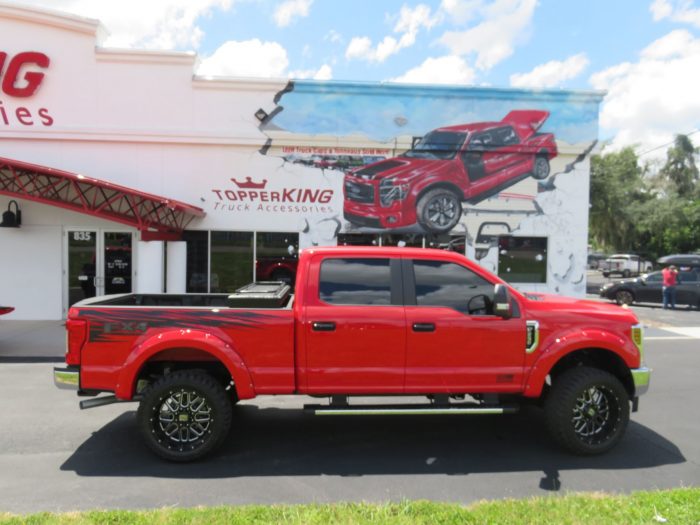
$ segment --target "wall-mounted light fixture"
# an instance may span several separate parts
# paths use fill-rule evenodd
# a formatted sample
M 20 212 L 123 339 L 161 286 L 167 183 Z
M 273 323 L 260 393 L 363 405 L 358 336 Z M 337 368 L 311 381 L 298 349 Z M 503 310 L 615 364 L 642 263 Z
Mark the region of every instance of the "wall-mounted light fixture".
M 2 222 L 0 223 L 0 227 L 19 228 L 21 224 L 21 211 L 19 208 L 18 204 L 15 200 L 11 200 L 8 205 L 7 211 L 3 212 L 2 217 Z M 15 207 L 15 212 L 10 211 L 13 203 Z

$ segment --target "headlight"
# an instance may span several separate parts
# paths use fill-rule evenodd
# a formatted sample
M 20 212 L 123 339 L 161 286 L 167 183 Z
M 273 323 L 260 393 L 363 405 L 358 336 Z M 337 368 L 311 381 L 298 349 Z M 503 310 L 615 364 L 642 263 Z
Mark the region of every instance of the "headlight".
M 397 184 L 395 176 L 389 178 L 385 178 L 380 181 L 379 190 L 380 202 L 382 206 L 387 207 L 391 205 L 395 201 L 404 199 L 408 192 L 408 184 Z

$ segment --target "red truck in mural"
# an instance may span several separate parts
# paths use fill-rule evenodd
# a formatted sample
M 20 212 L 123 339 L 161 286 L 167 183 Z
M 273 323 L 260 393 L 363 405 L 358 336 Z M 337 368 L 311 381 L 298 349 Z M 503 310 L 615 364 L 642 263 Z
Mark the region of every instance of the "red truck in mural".
M 137 423 L 148 446 L 157 454 L 172 461 L 192 461 L 212 451 L 224 442 L 231 426 L 233 403 L 263 395 L 298 394 L 329 398 L 329 403 L 304 406 L 316 415 L 497 414 L 515 412 L 522 403 L 540 403 L 544 408 L 544 421 L 556 442 L 575 454 L 598 454 L 611 449 L 621 438 L 641 395 L 647 391 L 651 372 L 643 364 L 642 328 L 633 312 L 614 305 L 541 294 L 522 294 L 463 256 L 453 252 L 415 248 L 333 247 L 304 250 L 300 255 L 294 296 L 283 283 L 255 283 L 233 294 L 126 294 L 87 299 L 71 308 L 66 322 L 67 338 L 66 366 L 53 369 L 56 386 L 79 390 L 82 409 L 121 401 L 139 401 Z M 354 404 L 353 396 L 389 396 L 427 396 L 427 402 L 417 404 Z
M 14 307 L 0 306 L 0 315 L 8 314 L 14 311 Z
M 419 224 L 430 233 L 444 233 L 454 229 L 462 214 L 462 202 L 475 204 L 502 191 L 530 175 L 537 179 L 544 179 L 550 174 L 550 160 L 557 155 L 557 148 L 553 134 L 537 132 L 549 116 L 549 112 L 540 110 L 513 110 L 499 122 L 483 122 L 439 128 L 428 133 L 416 144 L 402 155 L 347 172 L 344 181 L 344 218 L 355 225 L 374 228 L 391 229 Z

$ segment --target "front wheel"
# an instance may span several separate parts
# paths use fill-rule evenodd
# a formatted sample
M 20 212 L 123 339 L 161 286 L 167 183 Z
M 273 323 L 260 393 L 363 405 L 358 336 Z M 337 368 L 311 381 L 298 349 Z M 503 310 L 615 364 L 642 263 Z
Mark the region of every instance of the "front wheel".
M 460 198 L 453 191 L 446 189 L 439 188 L 426 192 L 419 200 L 417 206 L 417 213 L 418 221 L 428 232 L 435 233 L 446 233 L 453 229 L 459 221 L 462 215 L 462 207 Z
M 629 396 L 619 379 L 605 370 L 581 366 L 566 371 L 557 377 L 545 401 L 545 417 L 547 427 L 552 437 L 560 446 L 577 455 L 590 455 L 601 454 L 613 448 L 623 436 L 629 421 Z
M 625 290 L 621 290 L 615 293 L 615 300 L 618 305 L 625 305 L 629 306 L 634 302 L 634 298 L 633 294 L 629 291 Z
M 231 425 L 232 413 L 232 402 L 223 387 L 211 376 L 203 371 L 193 370 L 181 370 L 162 377 L 148 387 L 139 406 L 137 416 L 139 428 L 149 448 L 162 458 L 176 462 L 187 462 L 201 458 L 221 445 L 227 436 Z

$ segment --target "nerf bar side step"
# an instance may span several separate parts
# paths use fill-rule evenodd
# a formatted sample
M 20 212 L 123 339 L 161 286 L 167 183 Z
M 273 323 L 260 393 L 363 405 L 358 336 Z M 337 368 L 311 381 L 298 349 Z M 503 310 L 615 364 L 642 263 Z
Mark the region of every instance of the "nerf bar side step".
M 80 401 L 79 404 L 81 410 L 112 404 L 116 403 L 135 402 L 140 401 L 141 397 L 139 396 L 135 396 L 130 400 L 122 400 L 117 398 L 113 395 L 108 395 Z
M 318 405 L 304 405 L 304 410 L 312 412 L 316 415 L 400 415 L 465 415 L 472 414 L 477 415 L 510 414 L 518 412 L 519 407 L 515 405 L 487 406 L 459 404 L 455 404 L 451 406 L 439 405 L 370 405 L 340 406 Z

